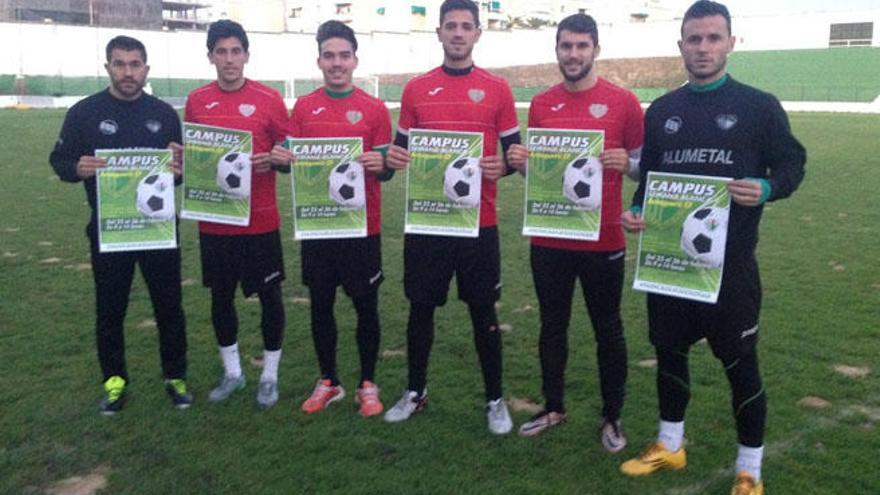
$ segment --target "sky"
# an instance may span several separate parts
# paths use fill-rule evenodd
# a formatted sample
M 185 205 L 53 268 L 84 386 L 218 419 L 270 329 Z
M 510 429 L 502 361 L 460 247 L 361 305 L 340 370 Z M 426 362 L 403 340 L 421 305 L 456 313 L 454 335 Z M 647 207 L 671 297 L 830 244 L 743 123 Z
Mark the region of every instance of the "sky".
M 720 0 L 728 7 L 733 16 L 772 14 L 782 14 L 802 12 L 830 11 L 874 9 L 880 8 L 880 0 L 725 0 Z

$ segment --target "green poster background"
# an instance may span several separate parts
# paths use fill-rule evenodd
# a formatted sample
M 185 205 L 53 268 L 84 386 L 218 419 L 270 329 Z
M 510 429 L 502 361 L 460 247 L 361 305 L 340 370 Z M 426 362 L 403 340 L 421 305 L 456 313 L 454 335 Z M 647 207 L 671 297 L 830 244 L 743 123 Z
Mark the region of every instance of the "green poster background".
M 479 233 L 480 202 L 474 207 L 464 207 L 457 205 L 448 199 L 444 191 L 444 179 L 447 166 L 454 161 L 463 158 L 481 158 L 483 147 L 483 133 L 442 131 L 436 130 L 411 129 L 409 136 L 411 159 L 407 174 L 407 194 L 405 218 L 405 232 L 444 236 L 477 237 Z M 418 141 L 422 138 L 448 138 L 454 141 L 465 142 L 465 146 L 457 148 L 411 144 Z
M 712 303 L 716 303 L 723 273 L 723 266 L 716 268 L 692 260 L 681 248 L 682 227 L 689 214 L 698 209 L 706 207 L 730 209 L 730 197 L 726 188 L 727 178 L 649 172 L 642 214 L 647 225 L 640 237 L 637 267 L 633 287 L 638 290 Z M 715 188 L 713 194 L 677 194 L 652 191 L 650 185 L 660 181 Z
M 289 149 L 299 146 L 309 147 L 326 145 L 328 152 L 309 154 L 295 153 L 297 157 L 291 176 L 293 199 L 294 236 L 295 240 L 365 237 L 367 233 L 366 209 L 340 206 L 331 198 L 329 191 L 331 171 L 338 165 L 358 158 L 363 152 L 362 138 L 288 138 L 284 145 Z M 362 189 L 366 195 L 366 185 Z
M 564 196 L 562 188 L 566 166 L 575 159 L 589 157 L 598 157 L 604 149 L 604 130 L 573 130 L 528 128 L 526 143 L 532 143 L 533 137 L 584 139 L 589 143 L 585 146 L 539 146 L 534 149 L 530 147 L 526 178 L 523 229 L 523 235 L 583 240 L 595 240 L 599 238 L 601 223 L 601 207 L 589 211 L 581 209 Z M 601 189 L 601 172 L 597 182 Z
M 170 166 L 172 155 L 171 150 L 96 150 L 95 156 L 112 161 L 106 168 L 98 170 L 96 177 L 97 189 L 99 252 L 111 252 L 173 248 L 177 247 L 177 241 L 174 215 L 169 219 L 149 218 L 138 210 L 137 203 L 138 186 L 142 179 L 154 173 L 172 174 Z M 128 161 L 129 164 L 113 164 L 114 158 L 123 162 Z M 131 165 L 135 161 L 140 161 L 147 165 Z M 174 204 L 168 205 L 173 212 Z
M 252 155 L 252 134 L 248 132 L 184 122 L 183 126 L 184 140 L 184 178 L 181 217 L 187 219 L 242 226 L 248 226 L 250 218 L 250 197 L 240 198 L 224 192 L 217 184 L 216 176 L 218 163 L 223 156 L 232 151 Z M 210 133 L 224 137 L 210 144 L 200 140 L 187 137 L 193 132 Z

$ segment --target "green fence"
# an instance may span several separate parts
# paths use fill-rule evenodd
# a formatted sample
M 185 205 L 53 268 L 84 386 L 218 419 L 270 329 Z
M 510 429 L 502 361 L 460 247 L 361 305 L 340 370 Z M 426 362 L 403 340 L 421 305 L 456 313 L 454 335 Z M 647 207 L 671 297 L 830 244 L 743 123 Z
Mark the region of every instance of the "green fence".
M 92 94 L 104 89 L 109 84 L 108 77 L 73 77 L 51 76 L 25 76 L 23 83 L 19 83 L 20 87 L 24 89 L 24 94 L 35 96 L 79 96 Z M 186 97 L 193 89 L 213 81 L 198 79 L 158 79 L 152 78 L 148 81 L 152 89 L 152 94 L 159 97 Z M 16 87 L 16 75 L 0 75 L 0 95 L 18 94 L 20 89 Z M 260 81 L 276 89 L 283 94 L 284 90 L 284 81 Z
M 736 79 L 774 94 L 782 101 L 820 101 L 871 102 L 880 94 L 880 48 L 859 47 L 855 48 L 842 48 L 753 52 L 734 52 L 729 58 L 728 69 Z M 107 86 L 107 77 L 26 76 L 17 89 L 15 75 L 0 75 L 0 94 L 16 94 L 23 88 L 28 95 L 45 96 L 75 96 L 92 94 Z M 165 97 L 186 97 L 191 90 L 210 81 L 195 79 L 160 79 L 150 78 L 153 95 Z M 402 85 L 379 84 L 379 98 L 389 102 L 399 102 L 402 94 Z M 515 101 L 528 101 L 546 87 L 513 87 Z M 633 88 L 641 101 L 649 102 L 666 92 L 667 88 Z M 295 95 L 304 94 L 313 89 L 299 85 L 316 83 L 298 80 Z M 269 85 L 284 93 L 284 81 L 263 81 Z

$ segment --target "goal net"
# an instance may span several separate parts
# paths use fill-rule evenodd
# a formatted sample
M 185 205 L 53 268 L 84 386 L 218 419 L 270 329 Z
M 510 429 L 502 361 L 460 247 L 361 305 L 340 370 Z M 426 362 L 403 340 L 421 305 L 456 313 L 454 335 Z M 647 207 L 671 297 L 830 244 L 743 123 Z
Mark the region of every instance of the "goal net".
M 287 99 L 292 99 L 300 97 L 309 93 L 323 86 L 323 78 L 295 78 L 285 82 L 285 93 L 284 97 Z M 379 97 L 379 80 L 377 76 L 367 76 L 365 77 L 355 77 L 353 80 L 354 85 L 358 87 L 374 97 Z

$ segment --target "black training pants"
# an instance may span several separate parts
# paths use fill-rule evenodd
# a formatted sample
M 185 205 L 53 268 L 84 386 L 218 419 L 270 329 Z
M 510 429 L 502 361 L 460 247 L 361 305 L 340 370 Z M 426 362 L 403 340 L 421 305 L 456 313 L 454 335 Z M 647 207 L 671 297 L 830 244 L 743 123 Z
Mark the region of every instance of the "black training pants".
M 111 253 L 98 253 L 97 242 L 92 242 L 91 258 L 95 287 L 97 352 L 104 379 L 117 375 L 128 381 L 126 364 L 123 328 L 135 266 L 139 265 L 149 292 L 159 333 L 160 353 L 163 375 L 166 379 L 183 378 L 186 373 L 186 358 L 187 344 L 184 313 L 181 302 L 180 249 L 169 249 Z

